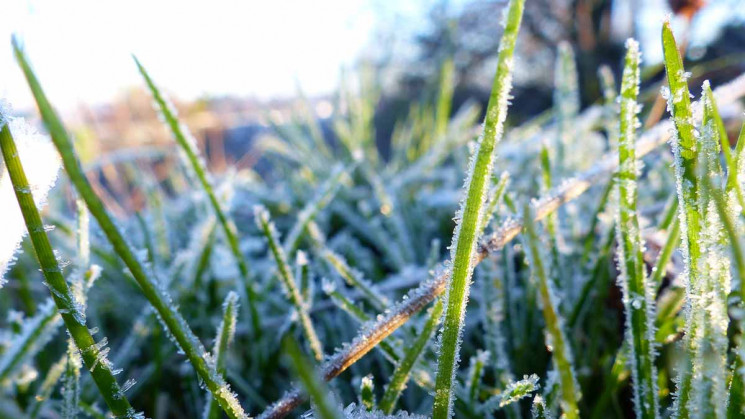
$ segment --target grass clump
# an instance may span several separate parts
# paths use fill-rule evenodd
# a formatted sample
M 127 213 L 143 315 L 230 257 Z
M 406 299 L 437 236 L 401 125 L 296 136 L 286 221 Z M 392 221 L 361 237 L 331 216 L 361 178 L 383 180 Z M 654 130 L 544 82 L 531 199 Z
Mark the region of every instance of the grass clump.
M 638 125 L 645 98 L 658 92 L 640 74 L 639 46 L 630 39 L 619 91 L 609 69 L 598 72 L 603 98 L 582 110 L 574 56 L 569 45 L 558 46 L 553 109 L 519 126 L 506 119 L 514 52 L 524 1 L 510 1 L 491 96 L 481 127 L 476 104 L 454 105 L 456 58 L 444 58 L 430 103 L 416 103 L 390 136 L 390 154 L 379 148 L 374 123 L 381 93 L 376 72 L 366 69 L 357 87 L 347 78 L 329 121 L 317 122 L 307 99 L 300 99 L 298 113 L 255 144 L 268 173 L 243 169 L 229 174 L 211 173 L 184 124 L 141 65 L 136 64 L 181 153 L 120 151 L 111 161 L 82 166 L 70 135 L 48 101 L 21 48 L 13 46 L 49 134 L 66 174 L 42 206 L 46 189 L 24 183 L 23 173 L 55 178 L 59 164 L 51 161 L 47 168 L 29 165 L 9 111 L 2 110 L 0 139 L 6 170 L 0 178 L 0 193 L 13 193 L 2 208 L 18 209 L 29 240 L 13 237 L 10 256 L 2 255 L 6 285 L 0 293 L 0 306 L 9 313 L 0 333 L 0 417 L 159 417 L 166 411 L 176 417 L 283 417 L 358 418 L 581 418 L 734 418 L 743 416 L 745 394 L 742 339 L 745 266 L 742 244 L 743 132 L 734 148 L 729 145 L 725 109 L 745 95 L 745 75 L 714 89 L 704 81 L 698 101 L 690 98 L 689 80 L 669 25 L 662 26 L 670 118 L 646 129 Z M 127 207 L 128 189 L 147 197 L 141 211 L 113 216 L 108 210 Z M 154 161 L 182 165 L 160 177 L 153 176 Z M 35 285 L 34 277 L 43 275 L 47 288 Z

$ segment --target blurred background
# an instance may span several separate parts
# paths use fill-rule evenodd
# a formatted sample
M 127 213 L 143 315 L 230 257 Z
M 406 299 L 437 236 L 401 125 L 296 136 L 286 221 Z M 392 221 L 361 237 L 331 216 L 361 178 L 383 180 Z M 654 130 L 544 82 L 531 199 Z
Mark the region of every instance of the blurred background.
M 9 40 L 11 32 L 19 35 L 45 88 L 77 137 L 82 158 L 89 163 L 114 150 L 129 149 L 135 153 L 170 146 L 170 135 L 158 120 L 130 54 L 136 54 L 162 88 L 170 94 L 208 158 L 210 168 L 217 173 L 231 166 L 254 167 L 260 159 L 251 148 L 257 137 L 291 119 L 300 99 L 304 97 L 329 138 L 334 136 L 328 125 L 334 113 L 345 109 L 337 94 L 342 84 L 369 83 L 377 90 L 375 123 L 377 142 L 385 154 L 386 142 L 397 123 L 407 118 L 415 102 L 434 96 L 442 62 L 453 59 L 456 79 L 453 113 L 467 100 L 485 104 L 494 70 L 502 10 L 507 1 L 428 1 L 340 0 L 254 2 L 219 0 L 208 2 L 145 1 L 111 2 L 87 0 L 59 1 L 48 0 L 5 1 L 0 16 L 2 39 Z M 551 108 L 555 54 L 558 41 L 569 41 L 577 56 L 583 108 L 601 97 L 595 72 L 600 64 L 608 64 L 618 76 L 624 39 L 634 36 L 642 43 L 645 71 L 642 79 L 647 86 L 661 81 L 659 30 L 664 15 L 673 14 L 676 33 L 684 39 L 687 60 L 696 84 L 708 77 L 714 86 L 745 70 L 745 0 L 529 0 L 518 46 L 513 104 L 508 123 L 516 124 Z M 32 98 L 11 53 L 9 41 L 0 47 L 0 96 L 9 99 L 17 114 L 36 118 Z

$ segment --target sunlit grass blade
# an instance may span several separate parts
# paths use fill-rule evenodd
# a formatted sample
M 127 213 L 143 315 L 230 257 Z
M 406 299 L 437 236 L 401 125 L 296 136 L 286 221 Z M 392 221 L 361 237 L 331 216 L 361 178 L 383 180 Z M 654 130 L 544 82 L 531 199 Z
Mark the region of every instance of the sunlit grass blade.
M 685 273 L 684 282 L 686 290 L 686 347 L 690 347 L 690 341 L 696 333 L 697 323 L 692 317 L 691 302 L 696 290 L 699 276 L 699 261 L 701 254 L 699 239 L 701 224 L 699 213 L 698 188 L 696 171 L 697 155 L 696 139 L 694 135 L 694 125 L 690 102 L 690 95 L 681 57 L 669 23 L 664 22 L 662 32 L 662 43 L 669 90 L 664 91 L 663 96 L 668 100 L 668 108 L 674 122 L 675 134 L 672 143 L 675 165 L 676 181 L 679 203 L 679 213 L 682 236 L 682 251 L 685 263 Z M 677 381 L 677 386 L 674 413 L 678 418 L 687 418 L 690 414 L 688 405 L 690 398 L 692 372 L 691 359 L 686 359 L 681 367 Z
M 526 253 L 529 259 L 532 274 L 536 278 L 546 330 L 546 345 L 552 353 L 552 363 L 558 376 L 560 405 L 563 412 L 563 417 L 570 419 L 579 418 L 579 410 L 578 403 L 581 397 L 581 392 L 577 382 L 574 370 L 572 352 L 563 329 L 563 321 L 558 310 L 558 305 L 552 283 L 543 264 L 544 258 L 540 247 L 538 234 L 533 223 L 533 215 L 527 205 L 522 217 L 525 222 L 525 243 Z
M 412 369 L 422 351 L 431 337 L 442 315 L 443 305 L 441 300 L 437 300 L 431 310 L 427 321 L 420 332 L 416 340 L 406 351 L 403 358 L 394 371 L 382 397 L 379 404 L 381 410 L 387 414 L 391 414 L 401 393 L 405 388 Z
M 101 229 L 138 284 L 143 294 L 156 310 L 166 329 L 173 338 L 174 342 L 183 350 L 192 366 L 208 388 L 219 401 L 221 406 L 232 419 L 247 417 L 236 397 L 230 390 L 228 385 L 208 366 L 204 357 L 206 351 L 181 315 L 172 304 L 170 297 L 154 280 L 147 275 L 144 267 L 129 245 L 91 186 L 74 151 L 73 144 L 64 126 L 49 102 L 18 43 L 13 43 L 16 58 L 25 76 L 45 124 L 60 155 L 67 174 L 79 195 L 85 202 L 91 214 L 98 222 Z M 76 345 L 81 349 L 84 362 L 89 368 L 93 367 L 99 353 L 95 343 L 85 327 L 74 320 L 63 314 L 63 319 L 73 335 L 79 334 L 80 341 L 76 338 Z M 107 367 L 92 368 L 99 376 L 94 378 L 101 380 L 100 388 L 109 393 L 115 384 L 119 390 L 113 377 L 106 377 Z M 126 414 L 130 407 L 123 405 L 125 398 L 115 399 L 111 397 L 112 411 L 120 415 Z M 53 256 L 49 250 L 50 255 L 43 254 L 44 263 L 51 263 Z M 56 281 L 64 281 L 59 274 L 52 271 L 51 276 Z M 43 232 L 43 225 L 34 226 Z M 79 331 L 78 326 L 86 331 Z
M 134 418 L 135 412 L 121 391 L 108 362 L 102 362 L 100 349 L 85 323 L 85 317 L 62 274 L 62 270 L 53 251 L 36 205 L 9 126 L 5 124 L 0 129 L 0 145 L 7 170 L 14 187 L 18 203 L 45 279 L 45 283 L 52 294 L 52 299 L 80 353 L 106 403 L 115 415 Z M 54 312 L 53 307 L 49 307 L 49 312 Z M 7 117 L 3 115 L 3 120 Z
M 287 260 L 287 257 L 279 242 L 279 235 L 269 217 L 268 211 L 262 207 L 258 206 L 254 208 L 254 212 L 257 225 L 264 235 L 267 240 L 269 247 L 275 261 L 284 292 L 296 310 L 302 330 L 314 355 L 315 359 L 319 361 L 323 359 L 323 350 L 314 328 L 307 309 L 307 304 L 302 297 L 292 270 Z
M 230 249 L 237 263 L 245 288 L 254 331 L 258 336 L 261 332 L 260 321 L 256 306 L 256 292 L 253 287 L 253 281 L 246 261 L 241 252 L 237 230 L 233 222 L 223 209 L 212 186 L 206 166 L 199 154 L 195 141 L 189 132 L 187 127 L 180 122 L 173 106 L 163 95 L 137 58 L 133 57 L 138 68 L 165 121 L 189 164 L 196 175 L 202 188 L 206 194 L 224 233 Z
M 465 185 L 465 196 L 456 218 L 460 219 L 454 231 L 451 255 L 452 272 L 447 293 L 443 327 L 440 339 L 440 349 L 436 380 L 435 398 L 433 408 L 433 419 L 445 419 L 452 416 L 453 394 L 452 389 L 458 364 L 461 337 L 464 324 L 466 302 L 468 298 L 470 281 L 474 266 L 473 259 L 484 210 L 485 193 L 491 176 L 495 145 L 501 140 L 503 127 L 509 101 L 514 47 L 522 17 L 524 0 L 511 0 L 508 6 L 505 27 L 500 43 L 497 69 L 486 113 L 483 134 L 473 155 Z
M 727 406 L 727 419 L 742 418 L 745 414 L 745 358 L 742 333 L 745 328 L 743 324 L 745 298 L 742 284 L 745 284 L 745 254 L 741 245 L 736 223 L 729 210 L 726 200 L 720 191 L 707 180 L 705 187 L 709 190 L 723 224 L 724 229 L 729 237 L 732 250 L 732 256 L 737 270 L 740 287 L 736 306 L 731 308 L 731 315 L 737 324 L 738 334 L 735 338 L 736 345 L 733 349 L 733 360 L 730 367 L 731 373 L 729 380 L 729 400 Z
M 656 285 L 647 278 L 643 255 L 644 245 L 642 241 L 637 211 L 637 163 L 635 149 L 636 129 L 639 124 L 637 117 L 638 108 L 637 101 L 639 82 L 640 50 L 637 41 L 630 39 L 625 42 L 627 50 L 621 88 L 620 124 L 618 149 L 619 159 L 619 169 L 617 177 L 617 194 L 618 208 L 616 218 L 616 224 L 618 248 L 619 284 L 624 294 L 623 298 L 625 310 L 627 343 L 631 351 L 630 363 L 633 385 L 633 398 L 637 418 L 652 419 L 658 417 L 659 403 L 657 395 L 657 371 L 655 367 L 654 326 Z
M 737 182 L 738 162 L 737 155 L 733 154 L 725 126 L 718 109 L 717 103 L 710 85 L 707 82 L 703 89 L 703 93 L 709 106 L 704 111 L 710 114 L 710 118 L 712 126 L 708 128 L 712 131 L 711 134 L 718 137 L 727 170 L 726 185 L 726 191 L 728 195 L 733 195 L 740 207 L 745 209 L 745 199 L 740 182 Z

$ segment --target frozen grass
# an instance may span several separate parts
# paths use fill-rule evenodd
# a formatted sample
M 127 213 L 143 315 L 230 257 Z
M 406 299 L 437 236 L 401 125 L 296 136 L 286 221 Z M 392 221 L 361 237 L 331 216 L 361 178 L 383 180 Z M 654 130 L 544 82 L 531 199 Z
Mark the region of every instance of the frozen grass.
M 608 69 L 598 71 L 604 100 L 581 111 L 573 53 L 567 45 L 557 47 L 555 108 L 520 126 L 504 125 L 509 97 L 509 73 L 523 2 L 513 0 L 506 9 L 501 52 L 483 127 L 472 104 L 453 109 L 455 61 L 444 58 L 430 103 L 416 103 L 392 134 L 390 156 L 378 151 L 373 124 L 380 88 L 372 68 L 362 71 L 359 84 L 347 76 L 330 122 L 339 146 L 330 147 L 307 99 L 299 99 L 297 114 L 256 145 L 271 168 L 265 180 L 246 170 L 227 176 L 211 175 L 187 129 L 141 65 L 137 64 L 182 158 L 179 169 L 156 181 L 147 153 L 120 153 L 104 162 L 82 168 L 69 135 L 49 103 L 20 47 L 15 49 L 51 138 L 22 129 L 4 105 L 0 122 L 5 171 L 0 178 L 11 197 L 1 203 L 3 214 L 15 211 L 20 223 L 2 256 L 8 282 L 0 293 L 0 305 L 8 314 L 0 341 L 0 417 L 157 417 L 166 411 L 180 417 L 247 417 L 249 411 L 262 417 L 369 418 L 457 417 L 740 418 L 745 407 L 742 331 L 745 273 L 742 234 L 745 132 L 731 150 L 722 114 L 745 94 L 745 75 L 714 89 L 704 82 L 698 102 L 689 98 L 688 77 L 667 24 L 663 31 L 670 118 L 650 128 L 640 129 L 639 55 L 631 40 L 619 91 Z M 95 176 L 105 164 L 147 199 L 143 211 L 116 219 L 106 211 L 119 197 Z M 33 150 L 47 150 L 48 166 L 26 163 Z M 60 162 L 65 172 L 50 193 Z M 20 162 L 32 185 L 22 185 Z M 201 342 L 214 342 L 209 353 Z

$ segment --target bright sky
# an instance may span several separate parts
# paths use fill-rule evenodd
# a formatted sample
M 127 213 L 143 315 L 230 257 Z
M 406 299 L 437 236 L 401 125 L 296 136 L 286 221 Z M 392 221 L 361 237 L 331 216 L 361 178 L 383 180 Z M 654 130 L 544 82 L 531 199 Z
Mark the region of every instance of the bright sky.
M 242 0 L 179 1 L 131 0 L 124 2 L 100 0 L 4 0 L 0 20 L 0 97 L 6 97 L 18 110 L 34 105 L 12 54 L 9 41 L 11 32 L 19 35 L 35 69 L 53 103 L 63 109 L 82 103 L 104 103 L 126 87 L 142 83 L 130 55 L 135 53 L 158 83 L 181 98 L 193 98 L 205 94 L 255 95 L 260 98 L 294 95 L 297 80 L 308 94 L 331 92 L 337 83 L 340 67 L 351 65 L 368 44 L 379 17 L 402 14 L 415 15 L 425 7 L 422 0 L 396 3 L 377 0 L 254 1 Z
M 128 87 L 143 84 L 129 55 L 136 54 L 157 82 L 168 91 L 183 99 L 191 99 L 207 94 L 251 95 L 260 98 L 295 95 L 297 81 L 305 92 L 312 95 L 334 91 L 341 66 L 349 66 L 374 42 L 372 38 L 376 28 L 383 27 L 402 38 L 423 28 L 431 1 L 425 0 L 130 0 L 125 2 L 108 0 L 4 0 L 0 13 L 0 97 L 5 97 L 19 110 L 34 107 L 28 89 L 12 55 L 9 41 L 11 32 L 19 35 L 35 69 L 53 103 L 61 109 L 69 109 L 78 103 L 104 103 Z M 666 11 L 663 0 L 644 0 L 646 6 L 640 13 L 641 39 L 647 65 L 660 60 L 659 27 Z M 718 25 L 711 23 L 735 14 L 745 15 L 745 0 L 713 0 L 701 15 L 703 25 L 696 25 L 694 39 L 712 38 Z M 451 6 L 465 2 L 461 0 L 448 0 Z

